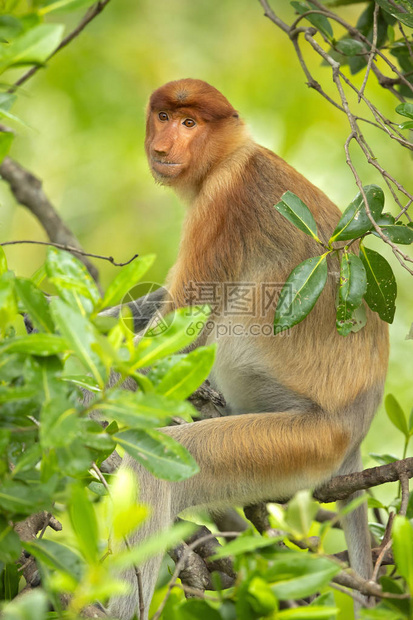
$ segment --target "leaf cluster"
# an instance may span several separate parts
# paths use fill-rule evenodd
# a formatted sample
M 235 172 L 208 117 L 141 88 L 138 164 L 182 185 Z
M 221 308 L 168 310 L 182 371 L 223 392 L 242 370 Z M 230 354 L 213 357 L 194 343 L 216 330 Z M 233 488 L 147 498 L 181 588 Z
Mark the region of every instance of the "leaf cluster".
M 12 570 L 22 551 L 22 545 L 12 524 L 38 511 L 57 511 L 53 506 L 67 507 L 77 541 L 77 551 L 70 550 L 55 542 L 43 540 L 25 544 L 24 548 L 35 556 L 48 571 L 58 571 L 61 589 L 78 592 L 85 576 L 79 566 L 79 554 L 88 563 L 89 585 L 96 582 L 100 569 L 102 536 L 97 534 L 96 519 L 90 501 L 98 503 L 107 493 L 106 483 L 95 475 L 92 465 L 100 465 L 117 447 L 131 455 L 156 476 L 177 482 L 198 472 L 198 465 L 184 447 L 157 429 L 168 424 L 174 416 L 190 422 L 196 412 L 186 399 L 208 376 L 215 356 L 215 347 L 201 347 L 187 355 L 178 353 L 197 337 L 208 312 L 201 308 L 185 309 L 159 319 L 158 330 L 142 337 L 137 345 L 122 318 L 102 323 L 99 311 L 111 303 L 118 302 L 153 263 L 153 255 L 139 258 L 122 269 L 102 297 L 95 283 L 82 263 L 72 255 L 49 247 L 45 265 L 31 279 L 18 277 L 8 269 L 5 255 L 0 247 L 0 520 L 1 526 L 0 573 L 10 581 L 5 599 L 17 592 L 20 575 Z M 30 334 L 22 334 L 21 317 L 25 312 L 36 329 Z M 142 521 L 147 515 L 133 497 L 125 510 L 139 514 Z M 114 579 L 104 580 L 106 591 L 99 596 L 94 587 L 87 590 L 90 600 L 106 596 Z M 48 300 L 39 287 L 45 277 L 57 294 Z M 126 379 L 137 385 L 135 393 L 121 388 Z M 129 533 L 137 524 L 130 517 L 125 527 Z M 139 371 L 149 365 L 153 368 L 148 375 Z M 109 421 L 109 425 L 99 423 L 99 418 Z M 126 517 L 117 517 L 118 523 L 125 522 Z M 194 328 L 194 313 L 198 328 Z
M 413 229 L 410 224 L 404 225 L 401 221 L 396 222 L 391 214 L 383 213 L 384 203 L 384 195 L 382 189 L 375 185 L 364 186 L 344 211 L 329 240 L 325 244 L 319 238 L 316 223 L 310 210 L 296 195 L 289 191 L 283 194 L 281 201 L 274 208 L 301 231 L 313 238 L 326 251 L 321 255 L 307 259 L 298 265 L 290 274 L 281 292 L 275 313 L 274 326 L 276 331 L 287 329 L 297 324 L 307 316 L 314 306 L 326 284 L 328 275 L 328 257 L 335 254 L 340 257 L 340 278 L 337 290 L 337 303 L 336 326 L 339 333 L 344 336 L 362 328 L 365 323 L 365 314 L 363 310 L 363 301 L 386 322 L 393 323 L 397 290 L 397 284 L 392 270 L 387 260 L 377 252 L 365 247 L 364 240 L 368 234 L 378 235 L 374 225 L 394 243 L 407 245 L 413 243 Z M 337 242 L 346 242 L 340 246 Z

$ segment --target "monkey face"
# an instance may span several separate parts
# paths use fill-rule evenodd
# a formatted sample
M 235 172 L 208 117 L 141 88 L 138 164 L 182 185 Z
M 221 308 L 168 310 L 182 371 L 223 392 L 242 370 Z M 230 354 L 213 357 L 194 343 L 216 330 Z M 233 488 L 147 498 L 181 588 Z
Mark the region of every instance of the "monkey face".
M 170 185 L 189 170 L 191 163 L 195 144 L 206 130 L 205 124 L 190 111 L 181 110 L 173 112 L 167 110 L 155 111 L 150 111 L 148 133 L 145 144 L 150 167 L 155 179 L 164 184 Z

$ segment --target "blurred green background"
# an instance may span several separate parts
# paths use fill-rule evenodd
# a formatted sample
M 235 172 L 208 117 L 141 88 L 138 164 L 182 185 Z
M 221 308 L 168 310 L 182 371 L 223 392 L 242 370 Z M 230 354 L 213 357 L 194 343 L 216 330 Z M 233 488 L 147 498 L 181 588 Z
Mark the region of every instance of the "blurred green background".
M 345 158 L 343 145 L 350 131 L 345 116 L 308 87 L 290 42 L 264 15 L 258 0 L 137 0 L 112 0 L 102 14 L 74 41 L 23 87 L 15 113 L 27 122 L 28 128 L 20 127 L 10 155 L 42 179 L 46 193 L 87 251 L 114 256 L 117 261 L 127 261 L 133 254 L 155 252 L 159 258 L 147 278 L 161 284 L 176 255 L 184 209 L 171 191 L 155 185 L 148 170 L 143 150 L 145 105 L 150 92 L 166 81 L 186 77 L 202 78 L 220 89 L 245 118 L 255 139 L 278 153 L 324 191 L 343 209 L 358 192 Z M 387 252 L 399 280 L 399 292 L 396 319 L 391 328 L 391 363 L 386 392 L 393 392 L 407 411 L 413 404 L 411 357 L 412 341 L 404 340 L 413 318 L 411 310 L 412 279 Z M 29 211 L 16 205 L 5 184 L 0 184 L 2 239 L 46 239 L 44 232 Z M 408 152 L 368 127 L 365 133 L 382 164 L 412 191 L 412 162 Z M 382 407 L 364 444 L 365 464 L 372 464 L 367 452 L 392 452 L 401 457 L 403 439 L 389 423 Z M 29 277 L 43 262 L 45 248 L 30 246 L 7 247 L 10 268 Z M 371 75 L 368 87 L 386 116 L 401 122 L 394 110 L 398 101 L 375 85 Z M 304 52 L 315 77 L 334 95 L 329 68 L 321 66 L 308 47 Z M 353 151 L 364 184 L 384 181 Z M 117 268 L 98 260 L 103 286 L 113 278 Z M 274 9 L 291 22 L 292 10 L 284 0 L 273 0 Z M 80 18 L 79 12 L 53 19 L 72 28 Z M 358 5 L 341 12 L 352 22 L 364 6 Z M 362 103 L 359 114 L 368 115 Z M 385 210 L 393 210 L 389 198 Z M 361 84 L 364 71 L 355 79 Z M 369 246 L 383 248 L 373 240 Z

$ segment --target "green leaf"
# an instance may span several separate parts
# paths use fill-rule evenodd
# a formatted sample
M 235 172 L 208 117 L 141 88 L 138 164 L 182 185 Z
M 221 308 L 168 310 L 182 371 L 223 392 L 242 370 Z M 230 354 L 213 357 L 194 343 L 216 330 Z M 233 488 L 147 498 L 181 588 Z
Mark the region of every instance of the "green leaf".
M 385 399 L 385 406 L 386 412 L 390 420 L 396 428 L 400 430 L 405 436 L 407 440 L 410 435 L 407 423 L 406 415 L 397 400 L 393 394 L 388 394 Z
M 29 314 L 35 326 L 42 331 L 50 332 L 54 332 L 54 324 L 50 312 L 49 305 L 43 293 L 35 286 L 31 280 L 23 278 L 15 278 L 15 285 L 16 291 L 19 297 L 23 302 L 26 310 Z
M 393 225 L 380 225 L 380 228 L 384 235 L 394 243 L 399 244 L 408 245 L 413 243 L 413 229 L 410 228 L 402 224 Z M 380 237 L 380 236 L 376 231 L 372 231 L 375 236 Z
M 398 457 L 390 454 L 384 454 L 370 453 L 369 456 L 370 456 L 380 465 L 385 465 L 390 463 L 398 461 Z
M 91 311 L 93 307 L 100 299 L 100 294 L 95 282 L 82 262 L 70 253 L 54 247 L 49 246 L 47 250 L 46 267 L 47 276 L 57 289 L 60 297 L 70 305 L 81 310 L 83 314 Z
M 302 262 L 291 272 L 281 292 L 275 313 L 274 324 L 274 328 L 283 330 L 287 329 L 295 325 L 304 319 L 313 308 L 325 285 L 327 278 L 327 264 L 326 259 L 328 252 L 321 256 L 313 257 Z
M 341 609 L 332 606 L 328 607 L 324 606 L 311 605 L 307 607 L 300 607 L 291 609 L 287 609 L 277 613 L 277 620 L 334 620 Z M 391 620 L 389 617 L 385 620 Z
M 377 0 L 377 4 L 383 9 L 399 21 L 413 29 L 413 7 L 409 4 L 409 0 L 406 2 L 395 2 L 387 0 Z M 399 11 L 397 5 L 401 5 Z
M 353 56 L 365 53 L 366 49 L 363 43 L 354 39 L 350 38 L 344 38 L 336 42 L 335 47 L 339 52 L 345 56 Z
M 5 606 L 2 610 L 2 620 L 37 620 L 45 618 L 49 608 L 49 601 L 47 595 L 40 587 L 27 593 L 26 595 L 14 600 Z
M 243 554 L 256 551 L 255 550 L 277 545 L 275 544 L 282 538 L 265 538 L 251 535 L 250 533 L 245 535 L 242 535 L 235 539 L 229 542 L 224 546 L 218 548 L 214 554 L 209 559 L 213 561 L 222 558 L 230 556 L 234 557 Z
M 71 524 L 77 540 L 81 552 L 88 563 L 97 563 L 99 556 L 99 550 L 98 546 L 99 540 L 97 520 L 93 505 L 88 498 L 85 489 L 79 485 L 76 484 L 71 487 L 70 492 L 69 513 Z
M 44 509 L 49 509 L 51 504 L 51 499 L 49 495 L 49 489 L 44 485 L 32 484 L 30 487 L 19 481 L 9 481 L 7 480 L 2 482 L 0 489 L 0 507 L 16 516 L 25 516 Z
M 280 202 L 275 205 L 275 207 L 280 214 L 302 231 L 320 243 L 318 236 L 316 223 L 310 210 L 294 193 L 288 191 L 283 194 Z
M 95 379 L 89 375 L 66 375 L 61 377 L 62 381 L 66 381 L 92 392 L 101 392 L 101 389 Z
M 278 609 L 278 603 L 276 598 L 272 592 L 268 583 L 261 577 L 256 576 L 251 579 L 248 585 L 249 602 L 253 608 L 255 612 L 262 616 L 267 616 L 271 612 Z
M 0 327 L 7 328 L 9 324 L 15 320 L 18 310 L 14 288 L 14 274 L 10 271 L 0 274 Z
M 369 231 L 373 226 L 366 212 L 364 201 L 360 191 L 355 198 L 345 210 L 330 240 L 330 243 L 343 240 L 348 240 L 359 237 Z M 382 189 L 375 185 L 370 185 L 363 188 L 365 193 L 372 217 L 376 220 L 380 215 L 384 206 L 384 195 Z
M 22 34 L 14 39 L 8 46 L 3 48 L 0 52 L 0 71 L 12 66 L 31 64 L 42 64 L 52 53 L 57 47 L 62 39 L 64 28 L 62 25 L 54 24 L 40 24 Z
M 0 353 L 9 352 L 23 353 L 31 355 L 46 356 L 55 355 L 59 353 L 70 351 L 70 346 L 68 342 L 65 338 L 53 334 L 45 333 L 33 333 L 29 335 L 17 337 L 7 340 L 0 347 Z
M 374 311 L 378 313 L 381 319 L 389 323 L 393 322 L 395 310 L 395 301 L 397 294 L 397 284 L 392 270 L 385 258 L 376 252 L 361 245 L 360 248 L 360 257 L 365 267 L 367 278 L 367 287 L 365 299 L 370 308 Z
M 317 13 L 306 15 L 306 19 L 314 26 L 320 30 L 327 38 L 331 39 L 333 36 L 333 30 L 331 25 L 326 16 Z M 317 6 L 310 2 L 298 1 L 292 1 L 291 4 L 298 13 L 302 14 L 312 10 L 319 10 Z
M 157 477 L 171 481 L 179 481 L 190 477 L 198 472 L 199 468 L 195 461 L 188 451 L 180 444 L 172 438 L 162 433 L 154 431 L 128 430 L 127 431 L 116 433 L 113 437 L 128 453 L 152 473 Z
M 8 153 L 10 149 L 14 138 L 14 134 L 11 132 L 6 132 L 2 131 L 1 133 L 0 131 L 0 165 L 1 163 Z M 1 114 L 1 107 L 0 109 L 0 116 Z
M 84 9 L 89 7 L 95 4 L 96 0 L 57 0 L 45 6 L 38 9 L 38 14 L 42 16 L 52 13 L 57 14 L 73 11 L 80 9 Z
M 382 213 L 376 220 L 376 223 L 380 226 L 386 226 L 390 225 L 395 224 L 395 220 L 394 216 L 390 213 L 388 212 L 384 212 L 386 213 Z
M 183 400 L 189 397 L 208 377 L 212 368 L 214 362 L 216 351 L 216 346 L 213 345 L 205 347 L 199 347 L 185 356 L 170 369 L 156 387 L 156 392 L 177 400 Z
M 133 365 L 134 369 L 142 368 L 152 364 L 161 358 L 165 357 L 183 349 L 190 344 L 197 338 L 203 327 L 209 315 L 209 312 L 195 306 L 191 307 L 181 308 L 171 313 L 164 317 L 162 325 L 156 327 L 145 334 L 136 347 Z M 159 331 L 161 335 L 155 335 Z
M 152 265 L 155 259 L 155 255 L 146 255 L 148 256 L 139 257 L 133 260 L 130 264 L 126 265 L 114 279 L 109 286 L 99 307 L 105 308 L 122 299 L 125 295 L 140 279 Z
M 50 305 L 53 317 L 60 331 L 70 344 L 71 347 L 81 361 L 92 374 L 99 386 L 103 388 L 105 384 L 106 374 L 102 361 L 94 350 L 93 345 L 97 346 L 98 340 L 98 334 L 94 327 L 86 318 L 76 311 L 63 301 L 56 298 L 52 300 Z
M 406 581 L 410 594 L 413 594 L 413 531 L 412 526 L 407 518 L 396 514 L 393 524 L 392 532 L 393 546 L 393 553 L 398 571 Z
M 337 310 L 336 326 L 339 333 L 344 336 L 348 335 L 354 326 L 353 312 L 360 306 L 367 287 L 367 281 L 366 272 L 361 259 L 352 253 L 344 252 L 342 258 L 341 263 L 339 293 L 339 300 Z
M 0 516 L 0 562 L 7 564 L 14 562 L 19 558 L 21 551 L 21 546 L 20 539 L 16 532 L 14 531 L 12 526 L 4 517 Z
M 291 553 L 288 552 L 277 554 L 273 561 L 273 565 L 265 576 L 268 581 L 272 583 L 271 590 L 279 600 L 285 600 L 303 598 L 311 595 L 328 585 L 332 578 L 340 571 L 340 567 L 326 558 L 319 557 L 308 554 L 300 553 Z
M 165 551 L 165 549 L 173 547 L 179 542 L 193 533 L 197 528 L 196 524 L 185 521 L 176 524 L 172 527 L 157 533 L 153 536 L 127 551 L 122 553 L 118 553 L 113 558 L 112 562 L 115 568 L 123 569 L 132 566 L 137 566 L 143 562 L 148 558 Z
M 399 123 L 399 128 L 403 130 L 406 129 L 413 129 L 413 121 L 407 121 L 400 124 Z
M 319 508 L 318 503 L 312 499 L 312 495 L 310 491 L 304 490 L 295 494 L 295 495 L 289 503 L 286 514 L 286 523 L 290 526 L 297 536 L 304 537 L 308 536 L 310 528 Z
M 42 564 L 50 569 L 65 573 L 73 577 L 76 581 L 80 581 L 83 572 L 82 567 L 81 558 L 70 548 L 55 541 L 49 540 L 43 538 L 28 542 L 27 540 L 23 544 L 24 548 Z
M 17 400 L 32 398 L 38 395 L 39 391 L 37 387 L 27 386 L 12 387 L 6 386 L 0 386 L 0 404 L 12 401 Z
M 211 606 L 207 601 L 193 598 L 185 601 L 185 604 L 180 606 L 178 612 L 179 616 L 174 616 L 180 620 L 222 620 L 222 616 L 219 611 Z
M 188 420 L 188 412 L 193 410 L 189 403 L 182 402 L 175 402 L 159 394 L 138 392 L 136 393 L 127 392 L 123 390 L 115 390 L 108 394 L 109 398 L 102 402 L 98 401 L 94 407 L 103 413 L 105 418 L 115 420 L 119 423 L 124 424 L 133 428 L 148 429 L 167 424 L 171 417 L 184 415 L 186 420 Z
M 0 246 L 0 275 L 6 273 L 8 270 L 7 261 L 5 253 L 1 245 Z

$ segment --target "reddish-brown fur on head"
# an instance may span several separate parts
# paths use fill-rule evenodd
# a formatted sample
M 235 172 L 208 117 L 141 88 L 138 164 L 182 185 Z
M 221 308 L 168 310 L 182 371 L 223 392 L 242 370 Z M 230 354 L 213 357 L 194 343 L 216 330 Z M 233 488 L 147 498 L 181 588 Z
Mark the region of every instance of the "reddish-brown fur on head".
M 145 145 L 149 163 L 155 179 L 160 183 L 173 186 L 187 195 L 193 195 L 198 192 L 205 178 L 215 166 L 245 141 L 245 132 L 244 125 L 235 109 L 218 90 L 201 80 L 183 79 L 168 83 L 153 92 L 149 102 L 147 114 L 147 131 Z M 194 122 L 194 126 L 188 127 L 184 125 L 188 119 Z M 165 117 L 160 121 L 160 113 Z
M 185 109 L 197 112 L 202 120 L 206 122 L 217 121 L 232 117 L 238 118 L 238 114 L 228 101 L 216 88 L 201 80 L 188 78 L 169 82 L 153 92 L 149 101 L 149 106 L 151 110 L 168 110 L 173 111 Z

